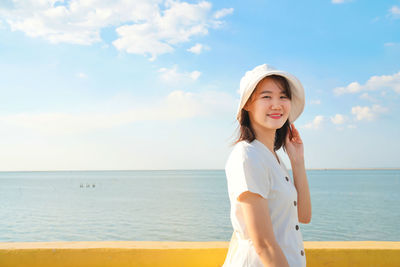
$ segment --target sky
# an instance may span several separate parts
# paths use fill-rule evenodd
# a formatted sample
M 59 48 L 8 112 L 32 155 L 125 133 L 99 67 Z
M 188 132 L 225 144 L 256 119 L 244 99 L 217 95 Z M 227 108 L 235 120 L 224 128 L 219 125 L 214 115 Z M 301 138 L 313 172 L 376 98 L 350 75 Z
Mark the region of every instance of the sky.
M 400 134 L 400 0 L 376 1 L 345 0 L 273 1 L 250 0 L 246 1 L 82 0 L 2 0 L 0 7 L 0 171 L 97 170 L 223 169 L 237 134 L 238 124 L 235 118 L 239 97 L 239 81 L 246 71 L 264 63 L 293 74 L 301 81 L 305 89 L 306 103 L 303 113 L 294 123 L 303 140 L 306 168 L 400 168 Z M 287 167 L 291 168 L 287 155 L 280 149 L 279 154 Z

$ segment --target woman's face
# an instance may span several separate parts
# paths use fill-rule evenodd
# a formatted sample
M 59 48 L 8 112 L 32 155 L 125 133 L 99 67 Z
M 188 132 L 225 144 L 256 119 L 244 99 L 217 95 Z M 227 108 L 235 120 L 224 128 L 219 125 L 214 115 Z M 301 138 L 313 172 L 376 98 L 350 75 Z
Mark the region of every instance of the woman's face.
M 282 89 L 270 78 L 264 78 L 257 86 L 251 99 L 246 104 L 244 108 L 249 114 L 251 124 L 254 129 L 262 129 L 275 130 L 281 128 L 289 117 L 291 106 L 291 100 L 287 97 Z

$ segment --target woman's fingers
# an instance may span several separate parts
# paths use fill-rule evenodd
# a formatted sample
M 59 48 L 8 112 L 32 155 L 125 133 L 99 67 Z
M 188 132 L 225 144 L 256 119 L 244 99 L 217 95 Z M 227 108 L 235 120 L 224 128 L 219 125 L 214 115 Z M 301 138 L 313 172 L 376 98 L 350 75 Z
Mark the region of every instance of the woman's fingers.
M 299 134 L 297 130 L 294 126 L 294 124 L 292 124 L 292 138 L 294 138 L 298 136 Z
M 298 134 L 298 132 L 297 127 L 296 129 L 293 123 L 292 126 L 292 131 L 296 133 L 297 136 Z
M 291 124 L 291 128 L 288 131 L 286 137 L 286 141 L 289 142 L 293 143 L 302 144 L 302 141 L 298 131 L 295 127 L 294 124 Z
M 292 130 L 292 141 L 298 143 L 302 143 L 302 141 L 300 135 L 298 131 L 295 127 L 294 124 L 291 124 Z

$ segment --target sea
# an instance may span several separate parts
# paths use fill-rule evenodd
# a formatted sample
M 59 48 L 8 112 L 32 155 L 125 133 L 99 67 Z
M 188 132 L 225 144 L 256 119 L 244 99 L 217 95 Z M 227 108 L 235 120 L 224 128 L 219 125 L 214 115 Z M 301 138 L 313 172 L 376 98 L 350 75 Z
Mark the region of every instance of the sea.
M 68 171 L 0 172 L 0 242 L 93 241 L 229 241 L 233 231 L 230 219 L 230 206 L 224 170 L 137 170 L 133 171 Z M 307 171 L 312 205 L 312 218 L 310 224 L 300 224 L 304 241 L 400 241 L 400 169 L 320 169 Z

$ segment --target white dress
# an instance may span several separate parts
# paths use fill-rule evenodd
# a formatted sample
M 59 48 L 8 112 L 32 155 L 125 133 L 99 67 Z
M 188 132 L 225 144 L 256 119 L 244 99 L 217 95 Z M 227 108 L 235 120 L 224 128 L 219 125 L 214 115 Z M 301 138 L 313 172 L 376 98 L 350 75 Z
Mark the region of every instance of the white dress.
M 306 258 L 301 231 L 298 219 L 297 204 L 297 191 L 290 177 L 288 170 L 280 158 L 278 162 L 274 154 L 261 142 L 256 139 L 250 143 L 246 141 L 241 141 L 236 144 L 230 154 L 225 166 L 225 170 L 231 207 L 231 211 L 230 215 L 232 224 L 234 230 L 227 255 L 223 267 L 264 267 L 257 253 L 249 236 L 243 216 L 242 210 L 237 198 L 242 192 L 249 191 L 256 193 L 268 200 L 269 211 L 273 227 L 274 235 L 288 262 L 291 267 L 302 267 L 306 266 Z

